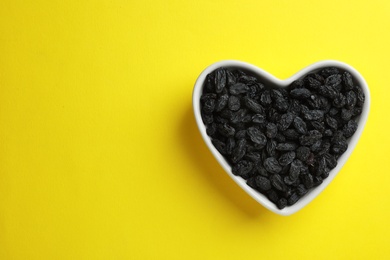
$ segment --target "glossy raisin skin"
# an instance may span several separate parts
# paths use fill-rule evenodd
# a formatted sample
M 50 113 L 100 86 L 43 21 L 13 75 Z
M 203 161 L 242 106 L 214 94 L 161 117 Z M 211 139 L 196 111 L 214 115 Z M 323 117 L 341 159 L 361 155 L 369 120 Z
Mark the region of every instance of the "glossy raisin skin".
M 200 103 L 202 120 L 206 127 L 206 133 L 210 136 L 212 144 L 231 166 L 233 174 L 246 180 L 247 185 L 263 194 L 280 209 L 293 205 L 314 188 L 320 185 L 337 165 L 337 160 L 348 148 L 348 141 L 358 129 L 357 118 L 362 112 L 365 99 L 364 92 L 349 72 L 332 67 L 328 67 L 312 72 L 285 88 L 278 88 L 269 84 L 246 71 L 223 68 L 219 68 L 206 76 Z

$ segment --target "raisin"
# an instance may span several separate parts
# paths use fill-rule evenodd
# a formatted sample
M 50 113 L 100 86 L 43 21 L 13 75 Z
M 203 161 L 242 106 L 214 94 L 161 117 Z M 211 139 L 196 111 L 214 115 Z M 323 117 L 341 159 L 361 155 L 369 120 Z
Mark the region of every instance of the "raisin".
M 297 117 L 296 116 L 293 122 L 293 125 L 297 132 L 301 134 L 306 134 L 307 132 L 307 128 L 306 123 L 301 119 L 303 118 Z
M 280 143 L 276 146 L 276 150 L 283 151 L 292 151 L 296 149 L 297 147 L 298 146 L 294 143 Z
M 298 159 L 302 161 L 306 161 L 308 158 L 310 154 L 310 148 L 309 148 L 305 146 L 301 146 L 297 148 L 297 152 L 296 155 Z
M 278 142 L 285 142 L 286 141 L 286 137 L 282 134 L 281 134 L 279 131 L 275 137 L 275 140 Z
M 269 139 L 266 146 L 266 150 L 269 156 L 274 157 L 276 154 L 276 146 L 277 144 L 275 140 L 270 139 L 270 141 Z
M 281 176 L 279 174 L 275 174 L 270 177 L 270 181 L 273 187 L 278 190 L 281 191 L 285 191 L 287 188 L 283 181 Z
M 333 129 L 337 129 L 338 128 L 338 124 L 336 119 L 335 119 L 330 116 L 326 116 L 325 119 L 326 124 L 331 128 Z
M 339 70 L 337 68 L 333 67 L 329 67 L 325 68 L 320 71 L 320 75 L 325 78 L 329 77 L 331 75 L 335 74 L 339 74 Z
M 333 131 L 331 129 L 327 129 L 325 130 L 323 135 L 326 137 L 330 137 L 333 136 Z
M 282 209 L 286 207 L 288 203 L 287 204 L 287 199 L 285 198 L 280 198 L 276 204 L 279 209 Z
M 300 135 L 296 130 L 292 129 L 287 129 L 287 130 L 283 132 L 283 136 L 284 135 L 286 139 L 291 140 L 295 140 L 299 139 Z
M 236 142 L 234 138 L 233 137 L 229 137 L 227 140 L 226 145 L 226 153 L 229 155 L 231 155 L 235 146 Z
M 307 87 L 313 89 L 317 89 L 322 85 L 320 81 L 312 77 L 307 77 L 306 83 Z
M 241 106 L 240 101 L 240 99 L 236 96 L 232 95 L 231 97 L 230 95 L 228 102 L 228 106 L 230 110 L 235 111 L 239 110 Z
M 272 102 L 271 95 L 269 91 L 267 90 L 266 90 L 261 94 L 260 99 L 260 103 L 264 106 L 269 106 Z
M 250 176 L 248 175 L 251 171 L 253 167 L 253 163 L 245 160 L 242 160 L 240 161 L 232 167 L 232 173 L 235 175 L 241 176 L 242 177 L 246 179 Z
M 304 87 L 305 82 L 304 79 L 300 78 L 301 79 L 295 80 L 296 81 L 292 82 L 291 87 L 294 88 L 300 88 Z
M 290 103 L 289 110 L 288 108 L 289 112 L 290 112 L 296 115 L 299 115 L 301 111 L 301 107 L 298 100 L 292 99 Z
M 255 178 L 256 186 L 262 191 L 266 191 L 271 189 L 271 183 L 269 179 L 265 177 L 261 176 L 256 176 Z
M 268 120 L 274 123 L 277 123 L 279 121 L 280 117 L 280 115 L 277 110 L 273 108 L 269 108 L 268 115 Z
M 354 91 L 356 92 L 357 98 L 357 105 L 360 107 L 362 107 L 364 103 L 365 99 L 365 96 L 363 91 L 359 86 L 355 86 Z
M 248 178 L 246 182 L 248 186 L 249 186 L 254 189 L 257 189 L 256 181 L 255 178 L 257 177 L 252 177 Z
M 232 113 L 230 120 L 233 124 L 236 124 L 244 121 L 244 120 L 247 115 L 247 110 L 245 109 L 241 109 L 236 112 Z
M 305 135 L 301 136 L 299 140 L 301 145 L 305 146 L 309 146 L 312 145 L 318 140 L 322 138 L 322 134 L 317 130 L 311 130 Z
M 308 191 L 303 184 L 299 184 L 301 185 L 298 185 L 297 190 L 298 195 L 301 196 L 305 195 Z
M 329 98 L 333 99 L 338 96 L 336 95 L 338 94 L 336 90 L 336 89 L 331 86 L 327 85 L 324 85 L 319 88 L 319 93 L 324 96 Z
M 282 93 L 281 90 L 277 89 L 272 89 L 271 92 L 271 98 L 273 98 L 273 100 L 281 99 L 285 98 L 284 97 Z
M 260 114 L 256 114 L 252 116 L 252 122 L 258 124 L 263 125 L 266 121 L 265 117 L 262 115 Z
M 354 107 L 352 111 L 353 111 L 353 115 L 354 117 L 359 116 L 362 112 L 362 108 L 358 107 Z
M 237 144 L 234 150 L 233 150 L 231 159 L 233 163 L 236 163 L 241 160 L 244 156 L 246 152 L 246 140 L 244 139 L 240 139 L 237 143 Z
M 352 115 L 352 110 L 344 109 L 344 107 L 341 111 L 341 119 L 345 121 L 349 121 L 351 119 Z
M 335 74 L 331 75 L 325 79 L 325 84 L 329 86 L 331 86 L 335 88 L 336 88 L 341 84 L 342 80 L 341 75 L 339 74 Z
M 216 93 L 221 93 L 225 87 L 226 85 L 226 70 L 222 68 L 215 70 L 215 89 Z
M 260 154 L 257 152 L 249 152 L 251 153 L 247 153 L 245 156 L 245 158 L 246 158 L 256 163 L 260 161 Z
M 225 94 L 223 95 L 222 95 L 217 99 L 215 107 L 215 111 L 218 112 L 222 111 L 226 106 L 228 102 L 229 96 L 230 95 Z
M 352 75 L 348 72 L 344 72 L 342 77 L 344 85 L 344 88 L 347 90 L 352 90 L 354 86 L 353 83 Z
M 343 133 L 346 138 L 350 138 L 356 131 L 358 126 L 356 122 L 353 120 L 349 120 L 347 124 L 345 125 L 344 125 L 343 129 Z
M 287 111 L 289 107 L 289 105 L 286 99 L 282 98 L 278 98 L 275 103 L 275 108 L 280 111 L 283 112 Z
M 238 80 L 240 82 L 248 84 L 249 82 L 249 84 L 253 84 L 253 83 L 257 82 L 257 81 L 256 77 L 255 77 L 248 75 L 241 75 Z
M 339 112 L 340 111 L 336 108 L 331 108 L 329 111 L 329 115 L 332 116 L 334 116 L 338 114 Z
M 287 205 L 291 206 L 292 205 L 296 203 L 299 199 L 299 197 L 297 193 L 293 193 L 288 199 L 287 201 Z
M 310 150 L 314 153 L 315 153 L 319 152 L 322 146 L 322 142 L 323 141 L 320 140 L 316 141 L 312 146 L 311 144 Z
M 320 110 L 310 110 L 304 113 L 303 114 L 303 115 L 305 119 L 310 121 L 315 120 L 321 120 L 324 116 L 324 111 Z
M 227 81 L 227 85 L 230 86 L 235 84 L 236 82 L 236 76 L 229 70 L 227 70 L 226 73 Z
M 227 124 L 218 124 L 217 127 L 218 132 L 222 135 L 226 137 L 234 136 L 235 132 L 235 129 L 231 126 Z
M 272 123 L 268 123 L 266 127 L 266 136 L 269 138 L 275 138 L 277 134 L 277 128 L 276 124 Z
M 327 153 L 323 155 L 325 156 L 324 157 L 326 161 L 327 167 L 329 167 L 331 169 L 335 168 L 337 166 L 337 162 L 336 158 L 332 155 L 328 153 Z
M 318 162 L 318 166 L 317 170 L 316 175 L 319 176 L 323 174 L 328 171 L 329 171 L 326 166 L 327 166 L 326 164 L 326 160 L 323 156 L 322 158 L 320 158 Z
M 212 123 L 208 125 L 207 124 L 206 133 L 210 136 L 214 135 L 217 130 L 217 127 L 215 123 Z
M 295 158 L 296 157 L 296 153 L 293 151 L 289 151 L 291 152 L 287 152 L 280 156 L 279 160 L 278 160 L 280 165 L 283 166 L 285 166 L 291 163 Z
M 283 131 L 287 130 L 289 126 L 290 126 L 294 119 L 294 115 L 293 114 L 288 112 L 282 115 L 278 124 L 278 126 L 279 130 Z
M 273 157 L 268 157 L 270 158 L 265 159 L 263 163 L 264 168 L 269 172 L 274 174 L 279 173 L 282 169 L 282 168 L 279 164 L 277 160 Z
M 321 134 L 322 133 L 325 131 L 325 126 L 323 122 L 321 121 L 312 121 L 308 124 L 310 124 L 312 129 L 314 130 L 318 130 Z
M 323 155 L 329 152 L 331 145 L 328 141 L 323 141 L 325 142 L 322 142 L 320 149 L 318 152 L 318 155 Z
M 215 99 L 217 98 L 217 94 L 213 93 L 206 93 L 201 96 L 200 100 L 202 104 L 206 101 L 210 99 Z
M 291 164 L 289 172 L 289 175 L 292 180 L 296 180 L 299 176 L 302 166 L 302 162 L 300 160 L 296 159 Z
M 302 181 L 302 182 L 307 190 L 308 189 L 309 189 L 313 187 L 314 185 L 313 178 L 311 174 L 307 174 L 305 175 L 301 175 Z
M 203 111 L 208 114 L 210 114 L 214 111 L 215 107 L 215 99 L 212 99 L 211 98 L 207 99 L 204 103 L 203 107 Z
M 347 149 L 348 147 L 348 145 L 346 141 L 341 141 L 341 140 L 337 142 L 332 145 L 331 150 L 334 154 L 339 155 L 343 154 Z
M 248 89 L 247 96 L 248 98 L 257 99 L 257 97 L 260 91 L 260 87 L 259 84 L 254 84 L 249 86 L 249 91 Z
M 235 138 L 238 139 L 244 139 L 246 137 L 247 131 L 248 130 L 242 130 L 238 131 L 235 135 Z
M 213 115 L 202 113 L 202 119 L 203 123 L 207 125 L 213 123 L 214 119 Z
M 306 99 L 310 97 L 311 95 L 311 94 L 310 90 L 309 90 L 305 88 L 298 88 L 291 90 L 290 93 L 293 98 L 300 99 Z
M 323 180 L 321 176 L 314 176 L 313 179 L 313 186 L 315 187 L 320 185 L 321 183 L 322 185 Z
M 259 104 L 255 101 L 250 98 L 246 98 L 245 101 L 246 107 L 251 111 L 256 112 L 254 113 L 264 114 L 264 108 Z
M 268 191 L 267 192 L 267 196 L 270 201 L 276 204 L 278 202 L 279 198 L 279 197 L 276 191 L 272 189 Z
M 262 146 L 266 145 L 267 141 L 267 139 L 265 135 L 257 128 L 253 127 L 249 127 L 251 128 L 248 128 L 247 133 L 252 142 L 253 142 Z
M 347 108 L 351 109 L 356 106 L 357 101 L 357 97 L 355 93 L 356 92 L 350 91 L 346 93 L 346 104 Z
M 291 177 L 289 176 L 285 176 L 284 179 L 283 178 L 285 184 L 291 186 L 295 185 L 295 184 L 297 181 L 297 179 L 291 179 Z
M 345 106 L 347 102 L 346 97 L 341 93 L 339 93 L 335 98 L 333 101 L 333 106 L 337 108 L 341 108 Z
M 213 139 L 212 142 L 215 148 L 222 154 L 226 154 L 226 147 L 225 143 L 217 139 Z
M 235 95 L 237 95 L 245 93 L 249 90 L 249 87 L 243 83 L 236 83 L 232 85 L 229 88 L 229 90 L 230 94 Z

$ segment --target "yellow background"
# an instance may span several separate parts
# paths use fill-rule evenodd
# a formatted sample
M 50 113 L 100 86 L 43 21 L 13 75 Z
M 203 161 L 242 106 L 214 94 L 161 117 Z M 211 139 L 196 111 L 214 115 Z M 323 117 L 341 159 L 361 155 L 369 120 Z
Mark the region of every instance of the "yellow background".
M 386 0 L 356 1 L 202 1 L 29 1 L 1 0 L 0 5 L 0 259 L 305 259 L 390 259 L 390 253 L 390 168 L 389 164 L 390 134 L 389 64 L 390 56 L 390 2 Z M 337 59 L 354 66 L 367 79 L 372 97 L 371 113 L 363 135 L 353 154 L 334 182 L 316 199 L 300 212 L 289 217 L 282 217 L 269 212 L 243 192 L 224 172 L 207 149 L 196 127 L 192 112 L 191 95 L 194 82 L 201 71 L 210 64 L 221 59 L 236 59 L 255 64 L 281 78 L 288 77 L 305 66 L 323 59 Z

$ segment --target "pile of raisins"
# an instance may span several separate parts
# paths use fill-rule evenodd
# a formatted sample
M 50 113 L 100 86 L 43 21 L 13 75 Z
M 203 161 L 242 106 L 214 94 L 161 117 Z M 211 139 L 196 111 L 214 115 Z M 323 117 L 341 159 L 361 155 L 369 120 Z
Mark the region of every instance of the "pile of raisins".
M 336 167 L 338 158 L 348 149 L 348 140 L 358 128 L 356 117 L 361 114 L 365 97 L 361 87 L 357 85 L 351 74 L 334 67 L 327 67 L 309 74 L 303 78 L 297 80 L 286 88 L 276 88 L 263 83 L 256 77 L 241 70 L 219 68 L 208 75 L 204 84 L 201 99 L 201 112 L 202 118 L 212 142 L 215 147 L 226 159 L 231 166 L 233 174 L 243 177 L 249 186 L 263 194 L 280 209 L 294 204 L 311 189 L 321 184 L 329 175 L 330 170 Z

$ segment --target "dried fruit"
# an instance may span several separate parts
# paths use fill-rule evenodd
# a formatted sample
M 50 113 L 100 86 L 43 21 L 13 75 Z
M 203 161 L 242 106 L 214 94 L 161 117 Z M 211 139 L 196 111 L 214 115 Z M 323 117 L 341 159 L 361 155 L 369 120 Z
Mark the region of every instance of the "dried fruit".
M 296 157 L 296 153 L 293 151 L 289 151 L 291 152 L 287 152 L 280 156 L 279 160 L 278 160 L 280 165 L 283 166 L 285 166 L 291 163 L 295 158 Z
M 215 89 L 216 93 L 221 93 L 225 87 L 226 85 L 226 70 L 222 68 L 215 70 Z
M 222 95 L 218 98 L 215 106 L 215 110 L 216 112 L 220 112 L 221 110 L 225 108 L 228 102 L 229 96 L 228 94 L 223 94 L 225 95 Z
M 292 151 L 296 149 L 297 147 L 298 146 L 294 143 L 280 143 L 276 146 L 276 150 L 283 151 Z
M 290 91 L 290 95 L 294 98 L 299 99 L 305 99 L 309 98 L 311 94 L 310 90 L 309 90 L 305 88 L 298 88 L 294 89 Z
M 287 130 L 293 121 L 294 119 L 294 114 L 288 112 L 282 115 L 279 122 L 278 123 L 278 127 L 280 131 L 284 131 Z
M 271 183 L 269 179 L 265 177 L 261 176 L 257 176 L 255 177 L 256 185 L 260 190 L 265 191 L 270 190 L 271 188 Z
M 267 139 L 266 137 L 258 128 L 254 127 L 250 127 L 249 129 L 248 127 L 247 133 L 251 140 L 253 142 L 262 146 L 266 145 L 267 141 Z
M 271 139 L 276 137 L 277 133 L 277 128 L 276 124 L 272 123 L 268 123 L 266 127 L 266 136 Z
M 280 191 L 285 191 L 287 188 L 285 184 L 282 179 L 282 178 L 279 174 L 275 174 L 270 177 L 270 181 L 273 187 Z
M 264 114 L 264 108 L 259 104 L 257 102 L 250 98 L 246 98 L 245 101 L 246 106 L 249 110 L 254 112 L 255 113 Z
M 236 96 L 233 95 L 229 97 L 228 102 L 228 106 L 230 110 L 235 111 L 239 110 L 241 106 L 240 101 L 240 99 Z
M 282 168 L 279 164 L 277 160 L 273 157 L 268 157 L 270 158 L 265 159 L 263 165 L 266 170 L 271 173 L 279 173 L 282 169 Z
M 276 204 L 279 209 L 282 209 L 286 207 L 288 203 L 287 204 L 287 199 L 283 198 L 280 198 L 277 203 L 278 204 Z
M 297 116 L 294 120 L 293 123 L 293 125 L 296 130 L 299 134 L 306 134 L 307 132 L 307 128 L 306 124 L 301 118 Z
M 253 167 L 253 163 L 245 160 L 242 160 L 236 164 L 232 167 L 232 173 L 239 176 L 248 178 L 249 176 L 248 174 L 250 173 Z
M 229 90 L 230 94 L 235 95 L 237 95 L 245 93 L 249 90 L 249 88 L 246 84 L 242 83 L 236 83 L 232 85 L 229 88 Z

